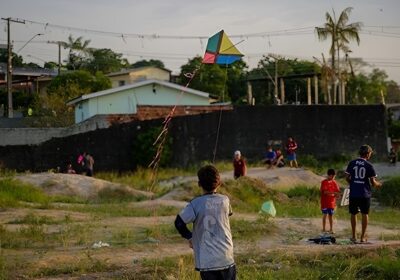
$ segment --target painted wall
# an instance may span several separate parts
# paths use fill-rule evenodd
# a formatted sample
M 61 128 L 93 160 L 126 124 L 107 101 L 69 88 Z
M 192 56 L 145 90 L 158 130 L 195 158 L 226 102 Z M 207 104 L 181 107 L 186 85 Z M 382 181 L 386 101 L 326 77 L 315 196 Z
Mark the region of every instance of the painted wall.
M 75 106 L 75 122 L 78 123 L 96 115 L 109 114 L 135 114 L 137 111 L 137 105 L 175 105 L 179 103 L 179 105 L 209 105 L 208 98 L 188 93 L 183 93 L 182 96 L 180 91 L 176 89 L 167 87 L 157 84 L 150 84 L 137 88 L 129 89 L 114 93 L 85 100 L 79 103 L 79 105 Z
M 170 81 L 170 72 L 162 69 L 148 67 L 150 68 L 136 69 L 131 72 L 119 75 L 109 77 L 112 83 L 113 88 L 121 86 L 120 82 L 123 81 L 124 85 L 131 84 L 132 84 L 139 81 L 148 80 L 152 79 L 164 81 Z

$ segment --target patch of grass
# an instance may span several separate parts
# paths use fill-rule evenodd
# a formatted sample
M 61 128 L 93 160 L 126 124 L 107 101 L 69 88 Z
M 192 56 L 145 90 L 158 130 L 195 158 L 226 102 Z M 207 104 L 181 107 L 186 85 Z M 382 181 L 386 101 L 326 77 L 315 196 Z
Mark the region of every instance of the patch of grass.
M 59 224 L 63 222 L 65 220 L 59 221 L 54 220 L 54 218 L 46 216 L 38 216 L 33 213 L 30 213 L 25 216 L 19 219 L 15 219 L 15 220 L 9 222 L 8 224 L 22 224 L 39 225 L 48 224 L 46 225 L 53 224 Z
M 400 233 L 396 234 L 387 234 L 381 233 L 380 237 L 379 238 L 380 240 L 385 241 L 396 240 L 400 240 Z
M 315 187 L 311 187 L 302 185 L 299 185 L 292 188 L 286 192 L 289 198 L 300 198 L 304 199 L 308 201 L 318 201 L 320 198 L 320 191 L 319 189 Z
M 337 154 L 328 158 L 324 158 L 318 159 L 311 155 L 298 155 L 298 161 L 300 165 L 305 167 L 311 170 L 317 174 L 326 174 L 327 170 L 331 168 L 335 169 L 337 172 L 342 170 L 348 163 L 352 159 L 352 155 L 341 154 Z
M 400 210 L 400 176 L 396 176 L 391 178 L 384 182 L 383 187 L 378 190 L 375 193 L 377 198 L 381 204 L 392 207 L 399 208 Z
M 295 217 L 299 218 L 312 217 L 316 217 L 320 215 L 320 208 L 318 203 L 316 202 L 307 202 L 300 200 L 296 200 L 292 199 L 291 198 L 290 203 L 276 203 L 275 205 L 277 213 L 277 216 L 282 217 Z
M 264 216 L 260 216 L 256 221 L 240 220 L 232 219 L 230 222 L 232 234 L 234 240 L 238 240 L 242 239 L 247 240 L 255 240 L 260 237 L 265 236 L 272 233 L 276 227 L 272 221 L 268 219 Z
M 102 179 L 108 181 L 122 184 L 139 190 L 143 190 L 148 191 L 150 188 L 154 180 L 154 173 L 153 169 L 147 168 L 139 168 L 134 172 L 119 173 L 115 172 L 102 172 L 96 173 L 96 178 Z M 157 182 L 165 180 L 171 179 L 178 176 L 191 176 L 194 174 L 193 171 L 183 170 L 185 169 L 163 168 L 159 168 L 156 175 Z M 155 192 L 159 191 L 159 187 L 156 183 Z
M 40 190 L 28 184 L 22 183 L 14 179 L 10 178 L 0 179 L 0 207 L 3 208 L 10 207 L 14 207 L 18 206 L 20 201 L 37 203 L 41 204 L 45 204 L 49 202 L 50 198 Z
M 399 210 L 395 208 L 385 208 L 385 209 L 378 211 L 372 210 L 370 216 L 370 223 L 373 224 L 377 223 L 382 224 L 386 226 L 393 226 L 394 228 L 398 228 L 399 223 L 400 219 L 400 210 Z
M 1 162 L 0 165 L 0 177 L 7 178 L 11 178 L 15 176 L 16 175 L 16 171 L 14 170 L 6 169 L 2 167 Z
M 7 230 L 4 226 L 0 225 L 0 236 L 1 248 L 30 248 L 34 247 L 37 242 L 42 243 L 46 238 L 46 234 L 42 225 L 38 225 L 32 224 L 34 225 L 29 225 L 25 227 L 20 228 L 18 231 L 14 232 Z
M 118 204 L 114 203 L 108 204 L 93 204 L 79 205 L 61 206 L 56 209 L 73 211 L 85 213 L 90 213 L 104 217 L 142 217 L 159 216 L 163 216 L 176 215 L 180 209 L 172 206 L 155 206 L 143 208 L 131 206 L 129 203 L 122 203 Z
M 140 275 L 140 278 L 127 278 L 130 279 L 181 279 L 199 280 L 200 278 L 199 272 L 194 270 L 194 260 L 192 255 L 185 255 L 187 256 L 171 257 L 160 259 L 146 259 L 142 261 L 136 270 L 136 274 L 136 275 Z
M 256 212 L 258 213 L 261 207 L 262 203 L 271 199 L 276 201 L 280 199 L 277 198 L 278 192 L 267 187 L 267 185 L 262 180 L 246 177 L 241 177 L 237 180 L 229 180 L 225 181 L 218 191 L 223 194 L 225 194 L 230 198 L 232 206 L 236 211 L 249 212 Z
M 113 271 L 119 268 L 114 265 L 110 265 L 105 261 L 97 259 L 92 256 L 91 250 L 86 250 L 83 255 L 72 262 L 68 262 L 58 263 L 57 265 L 46 267 L 42 267 L 29 274 L 32 277 L 38 277 L 61 276 L 65 277 L 67 275 L 72 276 L 85 274 L 90 273 L 98 272 Z
M 96 203 L 111 203 L 126 202 L 137 201 L 141 201 L 145 199 L 145 196 L 141 195 L 135 195 L 128 190 L 124 188 L 104 188 L 98 192 L 98 199 L 95 200 Z

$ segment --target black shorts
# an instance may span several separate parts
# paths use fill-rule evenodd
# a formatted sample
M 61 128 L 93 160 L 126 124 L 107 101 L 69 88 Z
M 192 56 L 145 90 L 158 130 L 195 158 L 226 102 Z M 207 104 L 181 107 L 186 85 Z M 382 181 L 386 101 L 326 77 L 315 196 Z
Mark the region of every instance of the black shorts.
M 349 213 L 355 215 L 359 213 L 360 212 L 363 214 L 369 214 L 370 204 L 370 198 L 364 198 L 362 197 L 352 198 L 350 196 L 349 201 Z
M 234 265 L 224 270 L 208 271 L 201 271 L 200 274 L 202 280 L 235 280 L 236 278 L 236 266 Z

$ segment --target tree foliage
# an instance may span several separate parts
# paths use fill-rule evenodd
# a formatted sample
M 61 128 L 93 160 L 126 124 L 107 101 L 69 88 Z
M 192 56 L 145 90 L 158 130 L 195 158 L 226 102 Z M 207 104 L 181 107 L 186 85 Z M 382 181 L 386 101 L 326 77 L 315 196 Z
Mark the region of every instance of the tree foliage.
M 295 77 L 297 76 L 307 74 L 311 76 L 321 73 L 321 68 L 317 63 L 302 60 L 283 58 L 285 57 L 277 57 L 273 58 L 269 56 L 264 56 L 260 61 L 257 68 L 250 71 L 249 74 L 249 80 L 254 80 L 252 83 L 252 93 L 255 100 L 256 104 L 272 104 L 276 103 L 276 99 L 280 97 L 280 83 L 278 80 L 278 96 L 275 97 L 274 87 L 275 81 L 275 72 L 277 72 L 278 77 L 283 77 L 285 86 L 285 99 L 286 103 L 294 103 L 297 101 L 303 103 L 307 101 L 307 82 L 305 77 Z
M 190 80 L 189 87 L 192 88 L 209 93 L 220 101 L 231 101 L 234 103 L 240 103 L 246 95 L 246 83 L 245 81 L 247 65 L 241 60 L 226 66 L 225 65 L 211 64 L 202 64 L 202 59 L 199 55 L 187 61 L 189 62 L 181 67 L 181 71 L 178 78 L 178 83 L 185 86 Z M 190 78 L 192 73 L 194 75 L 193 79 Z
M 94 75 L 86 71 L 80 70 L 61 75 L 54 78 L 48 87 L 47 94 L 37 96 L 35 101 L 33 113 L 36 118 L 32 119 L 34 121 L 31 125 L 38 126 L 67 126 L 73 124 L 74 119 L 73 108 L 66 105 L 67 101 L 82 95 L 111 88 L 111 82 L 108 77 L 104 76 L 101 72 L 98 72 Z
M 165 66 L 163 62 L 159 60 L 151 59 L 149 60 L 141 60 L 134 63 L 129 67 L 134 68 L 136 68 L 148 66 L 152 66 L 160 68 L 165 68 Z
M 334 76 L 330 79 L 333 89 L 333 97 L 329 96 L 328 98 L 333 100 L 333 103 L 336 103 L 336 92 L 335 80 L 339 78 L 340 80 L 341 73 L 339 73 L 339 63 L 336 64 L 336 60 L 338 60 L 340 55 L 340 50 L 347 53 L 351 50 L 347 47 L 351 40 L 352 41 L 355 40 L 359 45 L 360 41 L 360 38 L 358 33 L 361 29 L 362 23 L 358 22 L 352 23 L 348 23 L 350 14 L 353 8 L 352 7 L 348 7 L 341 12 L 337 20 L 334 9 L 332 15 L 327 12 L 325 16 L 326 16 L 326 21 L 323 27 L 316 27 L 315 30 L 318 36 L 321 41 L 327 40 L 329 37 L 331 40 L 331 44 L 329 52 L 331 56 L 331 69 Z
M 373 69 L 372 73 L 366 74 L 360 73 L 355 76 L 348 81 L 347 92 L 348 103 L 355 104 L 374 104 L 383 103 L 384 99 L 387 94 L 388 81 L 386 81 L 387 77 L 388 77 L 385 71 L 378 69 Z
M 22 56 L 17 55 L 16 53 L 12 52 L 12 66 L 15 67 L 22 67 L 23 65 L 23 60 Z M 8 50 L 6 49 L 0 49 L 0 63 L 8 63 Z
M 69 49 L 69 52 L 67 61 L 67 65 L 66 65 L 68 70 L 76 70 L 81 69 L 85 62 L 89 54 L 90 49 L 89 48 L 90 40 L 84 40 L 82 36 L 79 37 L 75 39 L 70 34 L 67 42 L 63 42 L 62 44 L 65 49 Z
M 120 70 L 120 69 L 129 67 L 129 63 L 126 59 L 122 58 L 122 54 L 116 53 L 109 49 L 93 49 L 89 51 L 90 56 L 84 63 L 83 67 L 92 73 L 96 73 L 96 72 L 100 71 L 106 74 L 111 72 L 115 72 Z

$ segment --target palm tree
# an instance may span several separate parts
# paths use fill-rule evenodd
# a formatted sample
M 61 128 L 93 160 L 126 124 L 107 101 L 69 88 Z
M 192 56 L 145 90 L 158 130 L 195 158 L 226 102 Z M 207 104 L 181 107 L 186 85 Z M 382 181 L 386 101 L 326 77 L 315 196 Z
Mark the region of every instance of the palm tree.
M 69 42 L 62 42 L 62 47 L 63 45 L 64 49 L 69 49 L 68 62 L 68 63 L 73 70 L 74 70 L 79 67 L 79 65 L 82 61 L 84 56 L 90 54 L 91 49 L 87 47 L 89 45 L 91 41 L 89 40 L 84 40 L 83 42 L 83 37 L 81 36 L 75 39 L 70 35 L 69 34 L 68 41 Z
M 340 77 L 339 68 L 339 62 L 337 68 L 335 67 L 336 55 L 337 53 L 337 60 L 339 61 L 339 52 L 341 49 L 343 50 L 347 49 L 347 45 L 353 40 L 356 40 L 357 44 L 359 44 L 360 40 L 358 32 L 361 29 L 362 23 L 358 22 L 348 24 L 350 12 L 351 14 L 352 7 L 348 7 L 342 11 L 338 19 L 336 19 L 335 11 L 333 9 L 333 17 L 327 11 L 326 16 L 326 22 L 323 27 L 315 27 L 318 37 L 321 41 L 331 38 L 331 45 L 330 49 L 331 61 L 331 67 L 337 77 Z M 334 85 L 334 103 L 336 103 L 336 88 Z M 335 83 L 335 79 L 333 79 L 333 83 Z

